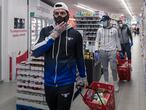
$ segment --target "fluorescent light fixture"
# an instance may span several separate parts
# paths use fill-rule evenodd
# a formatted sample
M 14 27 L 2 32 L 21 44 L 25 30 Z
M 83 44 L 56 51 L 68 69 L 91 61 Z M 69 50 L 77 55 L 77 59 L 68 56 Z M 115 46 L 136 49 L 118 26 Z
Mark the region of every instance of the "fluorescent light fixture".
M 73 5 L 75 6 L 82 9 L 92 12 L 96 11 L 96 10 L 88 6 L 78 3 L 78 4 Z
M 125 0 L 121 0 L 121 1 L 126 9 L 130 15 L 132 18 L 133 16 L 131 12 L 126 3 Z

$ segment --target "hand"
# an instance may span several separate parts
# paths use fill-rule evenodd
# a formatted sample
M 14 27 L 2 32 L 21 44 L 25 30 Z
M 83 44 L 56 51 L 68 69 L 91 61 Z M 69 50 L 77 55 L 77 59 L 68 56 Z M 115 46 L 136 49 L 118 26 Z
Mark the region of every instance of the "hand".
M 117 53 L 119 53 L 123 50 L 118 49 L 117 48 Z
M 84 87 L 88 86 L 87 77 L 81 78 L 81 77 L 77 80 L 76 85 L 77 87 L 81 87 L 86 88 Z
M 64 22 L 60 23 L 60 24 L 55 26 L 52 33 L 51 32 L 51 36 L 55 39 L 59 37 L 64 30 L 65 32 L 67 25 L 67 23 Z
M 99 51 L 95 51 L 94 56 L 95 61 L 98 61 L 100 56 L 99 55 Z
M 124 56 L 123 52 L 119 52 L 120 58 L 123 59 L 125 58 L 125 54 Z

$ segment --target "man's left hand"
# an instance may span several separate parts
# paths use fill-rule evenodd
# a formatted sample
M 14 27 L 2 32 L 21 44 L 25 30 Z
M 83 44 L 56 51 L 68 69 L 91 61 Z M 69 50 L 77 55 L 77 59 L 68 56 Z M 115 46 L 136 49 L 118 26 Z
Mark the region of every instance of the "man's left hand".
M 88 86 L 87 77 L 81 78 L 81 77 L 77 80 L 76 85 L 84 88 L 87 86 Z

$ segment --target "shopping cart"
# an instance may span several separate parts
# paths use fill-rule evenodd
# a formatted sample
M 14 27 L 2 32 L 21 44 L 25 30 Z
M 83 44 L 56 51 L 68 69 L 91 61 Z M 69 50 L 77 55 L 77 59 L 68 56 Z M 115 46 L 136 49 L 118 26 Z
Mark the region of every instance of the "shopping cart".
M 109 84 L 107 84 L 96 82 L 92 82 L 90 86 L 85 88 L 87 89 L 87 90 L 85 94 L 83 95 L 81 92 L 80 95 L 81 95 L 84 102 L 90 109 L 91 110 L 115 110 L 115 103 L 114 90 L 114 86 Z M 98 95 L 96 96 L 100 99 L 99 100 L 98 102 L 94 100 L 94 97 L 93 97 L 96 93 Z M 106 103 L 105 100 L 104 102 L 100 94 L 101 93 L 107 94 L 103 97 L 106 99 Z

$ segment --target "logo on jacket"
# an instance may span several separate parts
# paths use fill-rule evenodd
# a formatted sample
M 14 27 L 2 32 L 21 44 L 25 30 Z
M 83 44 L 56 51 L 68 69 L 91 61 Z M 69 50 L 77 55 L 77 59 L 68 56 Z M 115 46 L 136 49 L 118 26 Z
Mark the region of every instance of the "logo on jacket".
M 70 41 L 74 39 L 71 37 L 67 37 L 67 41 L 68 40 Z
M 65 98 L 66 98 L 71 94 L 69 93 L 65 93 L 60 95 L 63 96 Z

